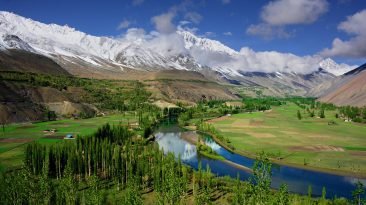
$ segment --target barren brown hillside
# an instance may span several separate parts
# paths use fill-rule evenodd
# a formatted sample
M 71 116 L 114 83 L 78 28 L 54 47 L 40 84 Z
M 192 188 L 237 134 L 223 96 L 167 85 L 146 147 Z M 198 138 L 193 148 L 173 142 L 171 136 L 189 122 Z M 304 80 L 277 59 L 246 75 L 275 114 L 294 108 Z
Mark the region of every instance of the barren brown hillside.
M 356 74 L 353 78 L 349 80 L 344 84 L 340 86 L 340 87 L 320 98 L 320 101 L 325 102 L 333 103 L 337 105 L 351 105 L 360 107 L 365 106 L 366 106 L 366 71 L 362 71 L 362 72 Z

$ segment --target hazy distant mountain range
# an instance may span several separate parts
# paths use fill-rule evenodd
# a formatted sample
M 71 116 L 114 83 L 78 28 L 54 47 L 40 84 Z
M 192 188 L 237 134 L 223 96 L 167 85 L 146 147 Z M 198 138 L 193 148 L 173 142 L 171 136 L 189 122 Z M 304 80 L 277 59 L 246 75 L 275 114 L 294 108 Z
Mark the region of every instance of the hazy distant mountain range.
M 259 87 L 265 90 L 264 94 L 280 96 L 289 95 L 320 95 L 327 87 L 320 84 L 331 84 L 338 76 L 351 70 L 355 67 L 344 64 L 338 64 L 331 59 L 324 59 L 318 56 L 299 57 L 292 54 L 283 54 L 275 52 L 255 52 L 248 48 L 243 48 L 239 51 L 234 50 L 215 40 L 200 37 L 179 27 L 176 32 L 164 35 L 153 33 L 146 34 L 138 29 L 131 29 L 123 36 L 117 38 L 92 36 L 69 27 L 42 23 L 7 12 L 0 12 L 0 70 L 15 70 L 37 72 L 44 63 L 43 73 L 64 73 L 84 77 L 116 78 L 128 76 L 131 72 L 171 70 L 183 70 L 199 72 L 209 79 L 228 84 Z

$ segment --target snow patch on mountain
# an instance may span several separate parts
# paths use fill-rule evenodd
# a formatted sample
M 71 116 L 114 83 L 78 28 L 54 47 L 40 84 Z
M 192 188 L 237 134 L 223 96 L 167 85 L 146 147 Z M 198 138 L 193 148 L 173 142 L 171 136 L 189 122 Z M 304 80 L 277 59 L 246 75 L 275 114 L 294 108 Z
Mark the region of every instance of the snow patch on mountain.
M 352 70 L 358 66 L 350 66 L 346 64 L 338 64 L 333 60 L 329 58 L 326 58 L 319 63 L 319 67 L 324 69 L 329 72 L 337 76 L 343 75 L 343 74 L 348 72 L 348 71 Z
M 92 66 L 103 68 L 103 66 L 112 64 L 119 67 L 123 66 L 140 70 L 150 70 L 173 69 L 200 71 L 204 68 L 208 68 L 226 77 L 238 77 L 247 72 L 284 73 L 296 73 L 305 74 L 314 72 L 320 67 L 334 74 L 340 74 L 353 68 L 345 64 L 338 64 L 330 59 L 323 60 L 320 56 L 297 56 L 293 54 L 271 51 L 257 52 L 249 48 L 245 47 L 238 51 L 230 48 L 218 41 L 200 37 L 190 32 L 180 28 L 176 33 L 166 34 L 161 34 L 154 32 L 147 33 L 142 29 L 133 28 L 128 30 L 124 36 L 118 38 L 100 37 L 90 35 L 76 30 L 66 25 L 46 24 L 28 19 L 9 12 L 0 12 L 0 49 L 18 49 L 38 53 L 56 59 L 62 59 L 76 63 L 81 60 Z
M 30 52 L 35 52 L 35 50 L 29 45 L 17 36 L 16 35 L 0 34 L 1 35 L 0 42 L 2 49 L 15 49 L 22 50 Z
M 191 33 L 182 29 L 177 29 L 177 33 L 183 37 L 185 44 L 185 48 L 189 50 L 193 47 L 197 47 L 203 50 L 219 52 L 225 53 L 231 55 L 239 54 L 238 53 L 238 52 L 226 46 L 220 42 L 218 41 L 205 38 L 202 38 L 198 37 Z

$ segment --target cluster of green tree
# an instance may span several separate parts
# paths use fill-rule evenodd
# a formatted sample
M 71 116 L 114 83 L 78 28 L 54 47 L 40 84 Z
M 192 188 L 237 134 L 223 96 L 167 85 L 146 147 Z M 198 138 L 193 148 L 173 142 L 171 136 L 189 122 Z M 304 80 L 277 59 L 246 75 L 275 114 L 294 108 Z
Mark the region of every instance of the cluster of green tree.
M 163 109 L 163 116 L 168 118 L 171 119 L 175 119 L 183 112 L 184 112 L 185 109 L 183 107 L 179 106 L 178 107 L 174 107 L 166 108 Z
M 360 123 L 366 123 L 366 107 L 362 107 L 344 106 L 337 107 L 336 105 L 329 103 L 324 103 L 316 101 L 315 100 L 314 98 L 286 98 L 286 100 L 293 102 L 308 113 L 309 117 L 313 117 L 317 116 L 320 118 L 324 118 L 326 117 L 325 112 L 327 110 L 336 110 L 339 112 L 335 114 L 336 119 L 341 117 L 350 121 L 352 121 Z M 300 121 L 303 117 L 300 111 L 298 109 L 297 113 L 297 117 Z
M 86 202 L 81 204 L 103 204 L 101 187 L 118 191 L 125 190 L 125 196 L 123 200 L 128 204 L 141 204 L 141 189 L 152 188 L 159 194 L 159 201 L 172 204 L 180 198 L 185 190 L 188 183 L 189 169 L 176 161 L 173 155 L 165 156 L 154 143 L 147 144 L 139 140 L 132 140 L 133 133 L 129 131 L 127 127 L 117 126 L 112 127 L 107 124 L 99 129 L 93 136 L 78 137 L 76 141 L 70 141 L 59 143 L 49 147 L 38 143 L 33 143 L 27 146 L 25 153 L 25 159 L 24 168 L 20 170 L 15 170 L 5 173 L 1 178 L 1 202 L 5 204 L 24 204 L 33 204 L 57 202 L 57 204 L 73 204 L 96 198 L 95 203 Z M 91 192 L 92 198 L 84 192 Z
M 190 120 L 193 119 L 206 119 L 218 117 L 231 113 L 238 113 L 240 108 L 236 107 L 227 106 L 224 101 L 212 100 L 214 101 L 210 101 L 200 102 L 195 106 L 186 108 L 182 108 L 180 115 L 179 113 L 178 121 L 179 125 L 184 126 L 188 125 Z
M 312 189 L 309 185 L 308 191 L 308 195 L 304 197 L 300 197 L 296 195 L 291 195 L 289 192 L 286 184 L 281 185 L 278 191 L 274 192 L 270 189 L 271 179 L 271 164 L 267 157 L 262 153 L 257 159 L 253 167 L 253 174 L 248 183 L 240 181 L 238 176 L 236 184 L 233 190 L 234 194 L 232 204 L 301 204 L 317 204 L 321 205 L 332 204 L 363 204 L 362 198 L 364 191 L 363 185 L 359 183 L 356 189 L 353 193 L 354 198 L 353 201 L 349 201 L 344 198 L 338 198 L 336 197 L 332 200 L 326 199 L 326 190 L 324 187 L 323 189 L 321 198 L 316 199 L 312 197 Z
M 310 106 L 312 110 L 313 108 L 314 110 L 316 103 L 315 98 L 311 98 L 297 97 L 288 97 L 283 99 L 289 102 L 291 102 L 295 104 L 300 107 L 300 108 L 305 109 Z
M 179 125 L 184 126 L 188 126 L 186 125 L 190 124 L 190 120 L 194 119 L 201 120 L 207 119 L 214 118 L 230 114 L 235 114 L 246 111 L 244 106 L 233 106 L 227 105 L 226 101 L 220 100 L 212 100 L 208 101 L 200 101 L 196 106 L 188 107 L 182 107 L 182 109 L 179 115 L 178 120 Z
M 253 177 L 247 182 L 237 181 L 233 187 L 231 181 L 216 177 L 211 172 L 209 166 L 204 171 L 200 165 L 197 171 L 193 171 L 186 166 L 172 154 L 164 155 L 154 143 L 147 144 L 139 140 L 132 140 L 132 133 L 126 127 L 105 125 L 92 136 L 80 137 L 74 142 L 59 143 L 50 148 L 37 143 L 29 144 L 26 149 L 25 168 L 9 171 L 0 175 L 0 198 L 1 204 L 111 204 L 119 203 L 137 205 L 143 204 L 142 193 L 154 191 L 156 204 L 177 204 L 184 203 L 188 196 L 193 195 L 194 204 L 210 204 L 216 198 L 215 193 L 219 192 L 228 194 L 230 203 L 237 204 L 350 204 L 344 199 L 325 200 L 326 193 L 324 189 L 322 198 L 318 199 L 311 198 L 311 188 L 307 197 L 289 194 L 288 188 L 284 184 L 278 192 L 270 189 L 271 179 L 271 165 L 268 159 L 263 154 L 257 160 L 253 168 Z M 364 203 L 364 187 L 360 182 L 354 192 L 354 202 L 358 204 Z M 106 198 L 111 192 L 115 196 L 110 199 Z
M 301 108 L 305 110 L 306 109 L 314 110 L 315 109 L 322 110 L 320 109 L 327 110 L 334 110 L 338 108 L 333 104 L 329 103 L 323 103 L 315 100 L 317 99 L 310 97 L 286 97 L 288 98 L 283 98 L 284 101 L 291 102 L 295 104 Z
M 266 97 L 264 98 L 243 98 L 243 105 L 244 103 L 243 109 L 248 112 L 259 111 L 271 110 L 271 106 L 279 106 L 286 103 L 284 99 L 270 97 Z
M 138 116 L 138 125 L 139 123 L 138 129 L 141 130 L 142 130 L 142 134 L 144 138 L 148 138 L 152 133 L 153 132 L 153 128 L 157 125 L 162 118 L 165 117 L 164 112 L 162 116 L 161 111 L 161 109 L 153 105 L 149 104 L 142 104 L 141 108 L 139 108 L 137 112 Z
M 309 109 L 309 107 L 305 107 L 307 108 L 304 110 L 304 114 L 306 110 L 306 112 L 308 115 L 308 116 L 312 118 L 315 117 L 316 113 L 314 112 L 317 110 L 313 109 Z M 325 110 L 322 108 L 320 108 L 317 114 L 318 117 L 321 118 L 325 118 Z M 297 113 L 297 117 L 300 121 L 302 118 L 302 116 L 300 110 L 298 110 Z
M 197 151 L 198 153 L 212 159 L 222 160 L 226 159 L 220 155 L 214 150 L 210 147 L 205 144 L 200 142 L 199 140 L 197 144 L 196 143 Z
M 359 107 L 343 106 L 339 108 L 339 113 L 340 113 L 342 117 L 346 118 L 347 120 L 351 120 L 355 122 L 364 123 L 366 123 L 366 107 L 362 107 L 362 108 Z

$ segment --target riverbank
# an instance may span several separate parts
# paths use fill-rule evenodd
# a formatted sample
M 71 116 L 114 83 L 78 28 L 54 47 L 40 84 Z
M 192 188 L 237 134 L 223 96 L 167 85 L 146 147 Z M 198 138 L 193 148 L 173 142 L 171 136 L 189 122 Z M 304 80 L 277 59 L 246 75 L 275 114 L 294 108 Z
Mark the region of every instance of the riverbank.
M 209 166 L 212 172 L 219 176 L 228 176 L 232 178 L 236 178 L 239 176 L 240 180 L 246 181 L 252 176 L 249 167 L 252 168 L 256 160 L 229 151 L 215 142 L 215 139 L 207 133 L 204 134 L 205 144 L 213 148 L 228 161 L 215 160 L 196 154 L 196 147 L 193 146 L 185 140 L 181 138 L 181 135 L 184 131 L 176 124 L 168 128 L 163 128 L 158 131 L 159 136 L 157 142 L 162 149 L 166 152 L 171 152 L 175 154 L 175 156 L 182 156 L 182 160 L 191 167 L 196 170 L 200 167 L 204 168 Z M 322 196 L 322 190 L 325 186 L 327 193 L 327 197 L 331 198 L 338 196 L 349 198 L 352 197 L 351 193 L 355 188 L 355 184 L 359 178 L 341 176 L 319 172 L 314 172 L 304 169 L 287 166 L 282 166 L 274 164 L 273 163 L 271 188 L 278 190 L 282 184 L 287 184 L 290 192 L 292 192 L 303 195 L 307 195 L 307 187 L 311 184 L 314 196 Z M 237 164 L 245 166 L 246 167 L 237 166 Z
M 197 149 L 198 153 L 208 158 L 216 160 L 219 160 L 229 165 L 247 172 L 252 172 L 252 169 L 248 167 L 238 164 L 228 160 L 222 156 L 216 153 L 217 154 L 213 154 L 207 151 L 201 149 Z M 205 134 L 207 134 L 199 131 L 195 131 L 195 127 L 184 127 L 184 129 L 189 130 L 189 131 L 181 133 L 181 138 L 188 142 L 189 143 L 195 145 L 197 145 L 199 137 L 198 136 L 197 132 Z M 207 145 L 202 144 L 202 145 L 207 146 Z
M 306 170 L 319 172 L 341 176 L 347 176 L 359 178 L 366 179 L 366 173 L 357 173 L 340 170 L 331 169 L 306 165 L 292 163 L 283 161 L 284 160 L 279 160 L 275 158 L 269 158 L 272 163 L 296 168 L 304 169 Z M 215 142 L 229 151 L 236 154 L 252 159 L 256 159 L 257 155 L 253 153 L 249 152 L 245 152 L 237 149 L 233 149 L 229 147 L 226 143 L 221 141 L 215 134 L 207 132 L 199 131 L 198 132 L 209 135 L 215 140 Z

